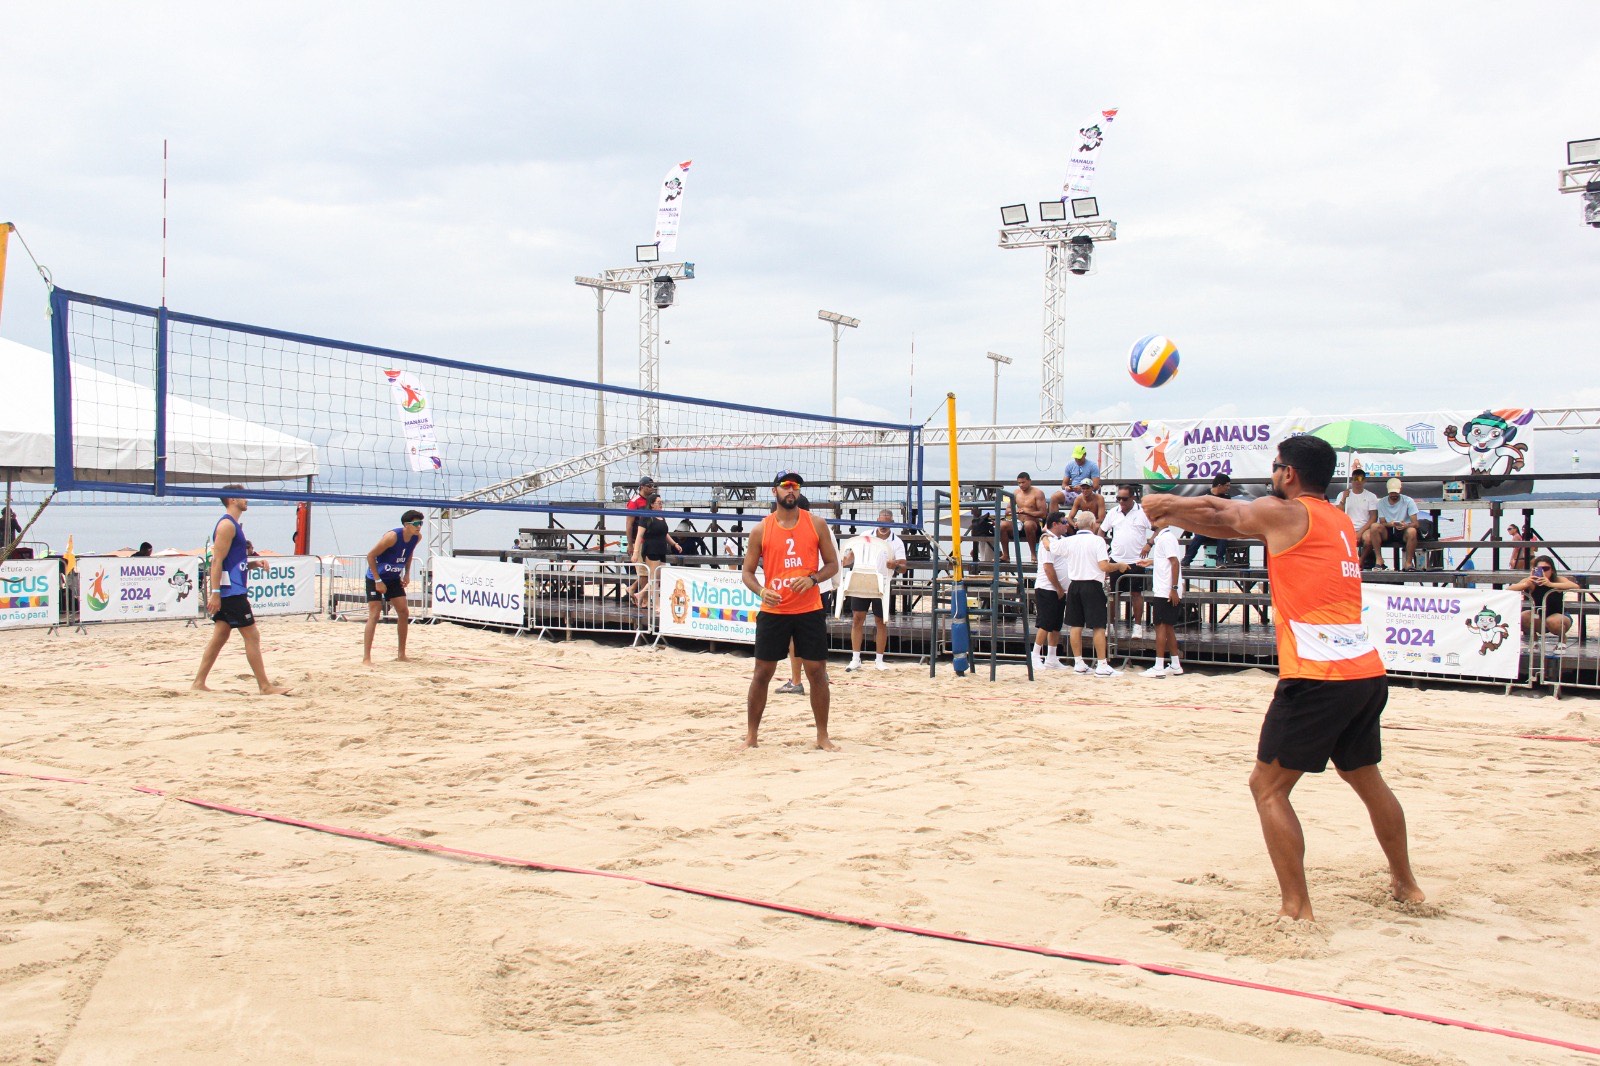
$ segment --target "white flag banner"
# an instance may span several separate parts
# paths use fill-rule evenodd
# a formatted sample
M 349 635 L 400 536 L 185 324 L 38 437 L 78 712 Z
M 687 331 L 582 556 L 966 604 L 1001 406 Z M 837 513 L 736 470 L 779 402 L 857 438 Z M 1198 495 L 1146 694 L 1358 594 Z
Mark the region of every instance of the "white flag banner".
M 1095 175 L 1099 153 L 1110 125 L 1118 113 L 1117 109 L 1102 110 L 1097 118 L 1077 131 L 1077 142 L 1069 164 L 1063 191 L 1067 199 L 1090 195 Z
M 693 160 L 676 164 L 667 174 L 662 183 L 658 203 L 654 239 L 664 259 L 674 254 L 681 221 L 681 208 L 687 174 Z
M 407 443 L 407 452 L 412 471 L 441 471 L 443 464 L 438 448 L 427 394 L 418 379 L 408 371 L 386 370 L 382 371 L 389 383 L 398 408 Z

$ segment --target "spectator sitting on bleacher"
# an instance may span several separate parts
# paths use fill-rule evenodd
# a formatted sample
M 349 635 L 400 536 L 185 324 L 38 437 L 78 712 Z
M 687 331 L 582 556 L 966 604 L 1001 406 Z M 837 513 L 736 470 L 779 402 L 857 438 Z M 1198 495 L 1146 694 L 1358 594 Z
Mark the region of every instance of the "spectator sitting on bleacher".
M 1009 562 L 1009 549 L 1016 523 L 1020 521 L 1023 538 L 1027 543 L 1033 558 L 1037 560 L 1037 547 L 1043 523 L 1048 511 L 1048 502 L 1042 490 L 1034 486 L 1030 474 L 1024 472 L 1017 474 L 1017 486 L 1011 515 L 1002 521 L 1000 531 L 1001 539 L 1002 559 Z
M 1563 612 L 1565 592 L 1579 592 L 1582 587 L 1570 579 L 1558 574 L 1553 559 L 1547 555 L 1538 555 L 1534 560 L 1529 576 L 1515 583 L 1506 586 L 1506 590 L 1520 592 L 1529 599 L 1529 608 L 1521 613 L 1522 632 L 1527 635 L 1533 632 L 1537 619 L 1543 619 L 1543 636 L 1555 638 L 1554 652 L 1565 651 L 1565 636 L 1575 620 Z
M 1182 559 L 1182 566 L 1189 567 L 1201 549 L 1209 545 L 1216 547 L 1216 560 L 1219 565 L 1223 562 L 1224 551 L 1227 541 L 1195 534 L 1190 537 Z M 1222 498 L 1231 497 L 1231 478 L 1226 474 L 1220 473 L 1214 476 L 1210 490 L 1210 495 Z
M 1376 519 L 1378 508 L 1378 497 L 1366 488 L 1366 475 L 1362 469 L 1357 468 L 1351 472 L 1349 487 L 1340 493 L 1335 502 L 1349 517 L 1356 534 L 1357 542 L 1361 547 L 1359 554 L 1360 565 L 1364 568 L 1371 566 L 1366 534 Z
M 1389 478 L 1386 485 L 1387 495 L 1378 502 L 1377 517 L 1367 531 L 1366 543 L 1376 558 L 1375 569 L 1386 569 L 1380 552 L 1383 547 L 1405 545 L 1404 570 L 1414 569 L 1419 527 L 1419 510 L 1414 500 L 1402 493 L 1402 481 L 1398 478 Z
M 1076 514 L 1087 513 L 1091 515 L 1094 521 L 1094 528 L 1098 533 L 1106 517 L 1106 506 L 1104 498 L 1098 490 L 1094 479 L 1086 477 L 1080 482 L 1080 491 L 1067 512 L 1069 526 L 1074 524 Z

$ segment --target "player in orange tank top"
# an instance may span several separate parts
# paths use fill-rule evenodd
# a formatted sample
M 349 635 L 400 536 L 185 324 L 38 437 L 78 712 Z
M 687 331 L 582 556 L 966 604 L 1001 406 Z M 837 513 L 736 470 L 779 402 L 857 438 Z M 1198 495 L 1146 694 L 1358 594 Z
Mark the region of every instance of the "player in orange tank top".
M 1146 494 L 1144 512 L 1157 528 L 1171 524 L 1205 537 L 1263 540 L 1267 551 L 1269 588 L 1276 616 L 1280 679 L 1263 724 L 1250 786 L 1282 898 L 1280 914 L 1303 921 L 1315 919 L 1304 875 L 1304 835 L 1289 798 L 1302 774 L 1323 772 L 1328 760 L 1363 801 L 1390 868 L 1391 894 L 1404 903 L 1424 900 L 1410 867 L 1404 811 L 1377 768 L 1381 757 L 1380 718 L 1388 693 L 1383 664 L 1362 628 L 1360 573 L 1353 528 L 1343 513 L 1326 502 L 1326 490 L 1337 461 L 1330 444 L 1305 434 L 1281 441 L 1272 469 L 1272 494 L 1252 501 Z
M 778 662 L 787 657 L 791 643 L 810 683 L 810 700 L 817 731 L 816 746 L 824 750 L 837 750 L 828 735 L 830 692 L 826 670 L 827 640 L 826 617 L 818 585 L 835 575 L 839 568 L 834 542 L 821 518 L 799 508 L 799 494 L 804 480 L 798 473 L 784 472 L 774 479 L 775 510 L 753 531 L 747 543 L 742 572 L 744 587 L 762 597 L 762 607 L 756 619 L 755 664 L 747 701 L 747 725 L 746 748 L 755 748 L 769 688 Z M 759 581 L 756 576 L 758 566 L 763 574 Z

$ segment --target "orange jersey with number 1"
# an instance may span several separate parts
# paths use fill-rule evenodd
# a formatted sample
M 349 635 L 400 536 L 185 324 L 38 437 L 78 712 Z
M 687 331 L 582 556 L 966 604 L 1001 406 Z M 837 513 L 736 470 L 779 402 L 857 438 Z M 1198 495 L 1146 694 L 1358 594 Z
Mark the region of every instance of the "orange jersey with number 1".
M 815 574 L 822 566 L 818 538 L 809 512 L 801 511 L 799 520 L 793 529 L 786 529 L 777 522 L 777 511 L 763 519 L 761 560 L 764 588 L 778 592 L 781 598 L 777 605 L 764 605 L 762 610 L 777 614 L 800 614 L 822 609 L 821 592 L 814 586 L 802 593 L 796 593 L 791 586 L 796 578 Z
M 1276 625 L 1280 677 L 1319 680 L 1350 680 L 1380 676 L 1386 672 L 1380 656 L 1369 640 L 1362 619 L 1361 581 L 1353 527 L 1345 513 L 1324 500 L 1297 496 L 1307 511 L 1308 528 L 1304 537 L 1282 553 L 1268 553 L 1267 565 L 1272 601 L 1277 614 Z

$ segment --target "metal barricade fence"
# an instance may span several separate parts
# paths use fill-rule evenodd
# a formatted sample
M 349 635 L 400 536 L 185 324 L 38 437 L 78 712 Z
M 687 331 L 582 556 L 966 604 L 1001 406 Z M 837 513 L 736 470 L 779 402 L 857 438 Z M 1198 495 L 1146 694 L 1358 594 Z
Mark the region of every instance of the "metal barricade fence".
M 1270 613 L 1270 601 L 1264 575 L 1207 573 L 1204 568 L 1183 576 L 1182 621 L 1175 627 L 1179 660 L 1185 664 L 1272 667 L 1276 664 L 1276 636 Z M 1124 668 L 1136 661 L 1154 661 L 1155 633 L 1145 606 L 1137 620 L 1131 618 L 1131 587 L 1113 578 L 1108 598 L 1108 656 Z M 1133 635 L 1134 620 L 1143 628 L 1139 637 Z M 1151 601 L 1148 591 L 1142 597 L 1146 605 Z
M 1552 616 L 1546 611 L 1546 604 L 1538 604 L 1532 612 L 1532 630 L 1526 639 L 1530 658 L 1537 666 L 1540 682 L 1550 687 L 1557 698 L 1565 688 L 1593 691 L 1600 690 L 1600 599 L 1594 591 L 1582 589 L 1568 594 L 1572 600 L 1563 603 L 1560 616 L 1571 620 L 1564 627 L 1557 623 L 1560 633 L 1551 629 Z
M 351 616 L 364 621 L 367 615 L 366 574 L 366 558 L 329 556 L 320 558 L 320 582 L 321 602 L 325 604 L 329 620 L 344 621 Z M 430 589 L 431 573 L 425 564 L 418 567 L 407 590 L 406 600 L 412 623 L 432 620 Z
M 635 643 L 656 633 L 655 615 L 650 609 L 648 595 L 636 603 L 632 593 L 647 586 L 649 575 L 638 572 L 641 568 L 622 555 L 607 558 L 598 556 L 581 560 L 526 558 L 527 626 L 538 638 L 555 631 L 565 634 L 606 632 L 633 635 Z
M 892 583 L 888 616 L 880 622 L 869 608 L 863 615 L 861 653 L 864 660 L 876 654 L 877 626 L 884 625 L 888 635 L 885 659 L 908 659 L 925 664 L 930 654 L 930 607 L 931 589 L 926 581 L 916 580 L 914 570 L 907 570 L 904 576 L 897 576 Z M 834 597 L 842 597 L 842 592 L 836 592 L 829 600 L 827 619 L 830 658 L 836 655 L 847 657 L 852 653 L 853 612 L 845 605 L 837 605 Z M 839 611 L 835 617 L 835 604 Z

